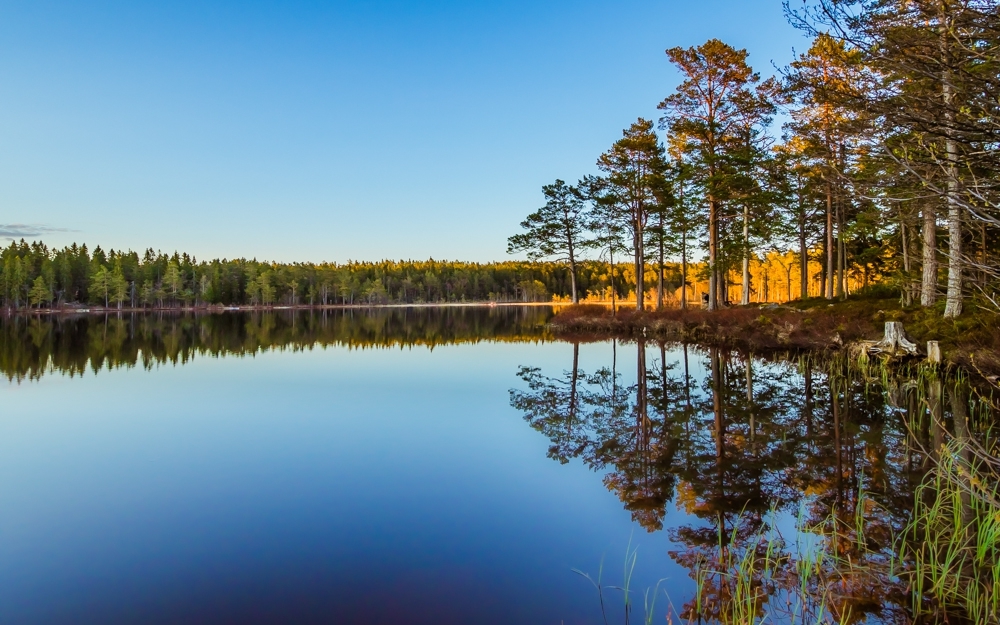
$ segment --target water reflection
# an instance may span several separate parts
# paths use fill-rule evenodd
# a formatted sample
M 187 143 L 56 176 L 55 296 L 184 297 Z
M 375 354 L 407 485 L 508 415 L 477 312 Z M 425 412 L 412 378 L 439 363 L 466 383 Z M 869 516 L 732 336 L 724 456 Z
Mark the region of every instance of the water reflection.
M 36 384 L 8 384 L 0 435 L 1 509 L 0 582 L 8 591 L 0 608 L 3 622 L 82 622 L 78 619 L 37 616 L 58 602 L 66 616 L 100 602 L 90 622 L 129 622 L 108 617 L 130 596 L 138 613 L 162 615 L 161 621 L 245 622 L 267 610 L 282 617 L 302 608 L 317 622 L 413 622 L 412 614 L 427 614 L 426 622 L 604 622 L 569 567 L 596 567 L 603 547 L 646 529 L 635 587 L 669 574 L 675 623 L 697 618 L 746 624 L 763 615 L 778 622 L 909 622 L 938 595 L 966 607 L 948 612 L 949 622 L 995 622 L 996 606 L 964 589 L 1000 595 L 989 579 L 1000 579 L 1000 517 L 987 498 L 1000 496 L 983 459 L 991 415 L 965 382 L 926 369 L 892 372 L 843 360 L 761 358 L 723 350 L 645 341 L 574 343 L 552 342 L 544 327 L 548 308 L 449 308 L 217 314 L 200 316 L 20 317 L 0 320 L 0 371 L 12 381 L 45 378 Z M 205 588 L 200 601 L 170 605 L 170 589 Z M 136 368 L 65 383 L 59 377 L 117 367 Z M 365 348 L 448 345 L 450 349 L 393 351 Z M 262 358 L 211 361 L 197 357 L 262 354 Z M 957 618 L 979 603 L 994 611 Z M 146 373 L 160 363 L 191 363 Z M 945 561 L 959 561 L 957 569 L 940 574 Z M 496 604 L 482 615 L 486 592 Z M 656 623 L 668 609 L 661 597 Z M 616 546 L 606 551 L 610 571 Z M 137 575 L 135 562 L 152 563 Z
M 425 346 L 431 348 L 442 345 L 488 341 L 537 341 L 550 339 L 544 325 L 553 313 L 549 307 L 500 306 L 496 307 L 455 306 L 449 307 L 353 309 L 259 312 L 230 312 L 210 314 L 134 314 L 94 316 L 22 316 L 0 317 L 0 373 L 10 380 L 37 379 L 51 369 L 73 376 L 106 368 L 141 366 L 146 368 L 165 363 L 184 363 L 198 355 L 229 355 L 244 356 L 271 349 L 310 349 L 315 346 L 345 346 L 353 348 Z
M 915 493 L 952 431 L 959 442 L 973 438 L 989 415 L 969 421 L 969 389 L 963 381 L 946 381 L 924 369 L 892 375 L 840 359 L 765 359 L 717 349 L 639 341 L 614 347 L 610 364 L 589 374 L 578 367 L 580 344 L 574 344 L 572 367 L 559 376 L 528 366 L 517 372 L 528 388 L 511 390 L 511 403 L 533 428 L 550 439 L 549 456 L 563 463 L 578 459 L 603 476 L 604 484 L 647 531 L 655 532 L 665 527 L 674 546 L 670 556 L 687 570 L 699 588 L 679 611 L 682 618 L 748 623 L 761 616 L 792 622 L 857 622 L 870 618 L 888 622 L 910 622 L 924 596 L 915 601 L 900 561 L 901 539 L 913 517 Z M 634 359 L 634 378 L 622 375 Z

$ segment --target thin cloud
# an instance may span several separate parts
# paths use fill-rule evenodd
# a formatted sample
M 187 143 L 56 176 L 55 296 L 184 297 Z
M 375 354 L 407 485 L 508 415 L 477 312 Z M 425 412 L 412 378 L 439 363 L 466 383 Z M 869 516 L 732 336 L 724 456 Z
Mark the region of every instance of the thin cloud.
M 77 232 L 71 229 L 54 227 L 37 224 L 0 224 L 0 239 L 14 240 L 22 238 L 29 238 L 38 237 L 46 234 L 53 233 Z

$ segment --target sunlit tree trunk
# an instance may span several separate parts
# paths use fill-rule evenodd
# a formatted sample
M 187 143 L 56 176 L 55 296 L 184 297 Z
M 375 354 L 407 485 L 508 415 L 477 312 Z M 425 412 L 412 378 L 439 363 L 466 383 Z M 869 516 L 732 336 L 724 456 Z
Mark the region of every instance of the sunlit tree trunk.
M 708 260 L 709 266 L 709 289 L 708 310 L 713 311 L 718 308 L 719 296 L 719 279 L 717 261 L 718 236 L 717 207 L 716 201 L 710 196 L 708 200 L 709 206 L 709 256 Z
M 659 217 L 658 255 L 657 298 L 656 310 L 662 310 L 664 302 L 664 285 L 663 281 L 664 265 L 664 223 L 662 211 L 661 210 Z
M 808 271 L 808 262 L 809 264 L 806 234 L 806 217 L 803 211 L 799 218 L 799 232 L 798 232 L 800 276 L 800 299 L 805 299 L 809 296 L 808 283 L 809 274 Z
M 832 184 L 828 179 L 826 185 L 826 211 L 825 234 L 826 269 L 825 290 L 824 297 L 827 299 L 833 299 L 834 293 L 834 275 L 835 271 L 834 256 L 833 215 L 833 203 Z
M 571 283 L 571 300 L 573 304 L 579 304 L 576 278 L 577 270 L 576 262 L 573 249 L 571 247 L 569 254 L 570 273 Z
M 844 232 L 846 228 L 845 219 L 845 207 L 842 193 L 838 201 L 838 207 L 836 212 L 837 220 L 837 273 L 836 296 L 842 299 L 846 294 L 846 242 L 844 236 Z
M 613 242 L 609 247 L 609 260 L 610 270 L 609 279 L 611 291 L 612 315 L 615 316 L 616 312 L 616 297 L 614 279 Z
M 636 284 L 636 310 L 641 312 L 644 308 L 644 263 L 643 236 L 641 220 L 641 209 L 636 211 L 636 218 L 634 241 L 634 256 Z
M 687 306 L 687 252 L 686 254 L 687 233 L 686 226 L 681 231 L 681 299 L 680 306 L 682 310 L 686 310 Z M 683 202 L 683 185 L 681 185 L 681 202 Z
M 743 211 L 743 244 L 742 277 L 741 305 L 748 305 L 750 302 L 751 283 L 750 285 L 750 259 L 749 236 L 749 207 L 744 204 Z

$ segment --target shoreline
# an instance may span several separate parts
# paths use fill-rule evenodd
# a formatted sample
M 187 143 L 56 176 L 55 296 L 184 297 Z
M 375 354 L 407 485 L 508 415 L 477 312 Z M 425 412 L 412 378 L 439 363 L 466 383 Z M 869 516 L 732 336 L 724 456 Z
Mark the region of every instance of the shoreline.
M 916 361 L 925 357 L 927 341 L 939 341 L 943 366 L 962 368 L 1000 388 L 1000 334 L 994 330 L 1000 326 L 1000 314 L 984 311 L 965 314 L 957 320 L 944 320 L 935 309 L 901 308 L 898 299 L 849 298 L 832 302 L 824 299 L 797 300 L 783 304 L 753 304 L 710 311 L 697 307 L 636 311 L 633 302 L 621 302 L 613 313 L 609 302 L 574 304 L 565 302 L 464 302 L 365 304 L 309 304 L 273 306 L 252 305 L 236 306 L 215 305 L 123 308 L 79 305 L 37 309 L 0 309 L 0 316 L 7 318 L 67 318 L 77 316 L 103 317 L 142 314 L 208 314 L 392 309 L 551 307 L 555 313 L 547 325 L 556 339 L 589 341 L 613 338 L 635 339 L 641 336 L 646 339 L 697 344 L 762 353 L 819 351 L 824 352 L 844 351 L 863 342 L 882 338 L 886 321 L 900 321 L 908 337 L 919 345 L 920 354 L 903 360 Z
M 919 354 L 902 359 L 912 361 L 925 359 L 927 341 L 939 341 L 943 366 L 961 368 L 997 386 L 1000 372 L 1000 315 L 990 312 L 966 313 L 956 320 L 944 320 L 935 309 L 902 308 L 897 299 L 849 299 L 839 301 L 805 300 L 781 304 L 735 306 L 714 311 L 697 308 L 635 311 L 618 309 L 613 316 L 609 308 L 590 305 L 569 306 L 557 311 L 550 323 L 554 336 L 564 339 L 637 338 L 692 343 L 762 353 L 801 351 L 839 352 L 848 350 L 854 345 L 883 338 L 886 321 L 902 322 L 906 335 L 918 345 Z
M 0 309 L 0 314 L 6 317 L 90 315 L 103 315 L 127 313 L 204 313 L 213 314 L 229 312 L 263 312 L 286 311 L 387 309 L 414 308 L 460 308 L 547 307 L 560 308 L 569 304 L 549 302 L 442 302 L 436 303 L 353 304 L 311 304 L 273 306 L 253 305 L 233 306 L 217 305 L 159 307 L 139 307 L 65 306 L 56 308 Z

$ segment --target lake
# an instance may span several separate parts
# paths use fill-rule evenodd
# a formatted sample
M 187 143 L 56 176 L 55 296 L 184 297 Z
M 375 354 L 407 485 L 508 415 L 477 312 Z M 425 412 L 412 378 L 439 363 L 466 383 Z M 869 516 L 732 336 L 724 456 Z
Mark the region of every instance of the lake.
M 919 442 L 943 437 L 935 423 L 914 434 L 911 425 L 927 393 L 813 357 L 760 358 L 733 352 L 649 341 L 557 340 L 544 326 L 553 311 L 546 307 L 448 307 L 242 313 L 5 318 L 0 326 L 0 371 L 4 376 L 0 417 L 0 623 L 604 623 L 601 599 L 609 622 L 625 622 L 625 584 L 629 585 L 632 622 L 692 612 L 695 596 L 728 595 L 720 578 L 700 574 L 769 531 L 780 533 L 784 550 L 802 554 L 823 538 L 807 529 L 841 517 L 869 537 L 865 557 L 877 562 L 908 520 L 916 487 L 930 466 Z M 855 616 L 894 623 L 908 608 L 886 590 L 841 598 Z M 955 400 L 942 399 L 941 422 L 951 422 Z M 785 597 L 777 585 L 767 596 Z

